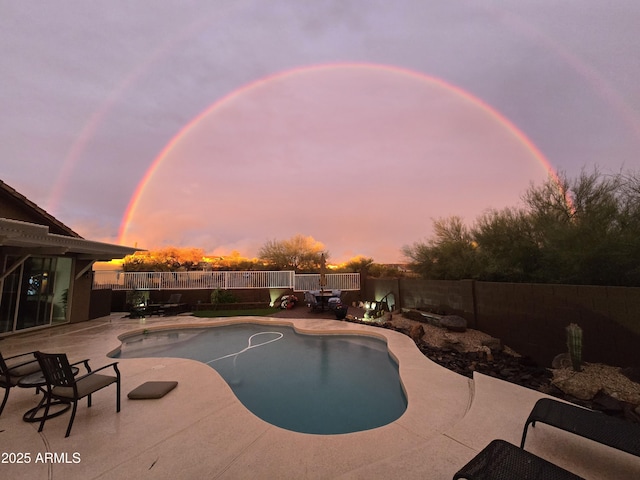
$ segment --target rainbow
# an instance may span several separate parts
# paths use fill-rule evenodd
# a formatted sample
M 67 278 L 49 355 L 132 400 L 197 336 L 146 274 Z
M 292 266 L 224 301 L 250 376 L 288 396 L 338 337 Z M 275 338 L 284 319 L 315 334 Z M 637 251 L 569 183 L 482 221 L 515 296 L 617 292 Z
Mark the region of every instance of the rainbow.
M 152 180 L 155 172 L 163 161 L 172 151 L 189 133 L 203 119 L 246 93 L 271 82 L 275 82 L 295 76 L 321 71 L 340 69 L 359 69 L 369 71 L 373 73 L 380 72 L 392 73 L 417 79 L 423 82 L 440 87 L 478 108 L 520 142 L 548 173 L 553 178 L 557 181 L 557 174 L 547 159 L 532 141 L 506 117 L 488 104 L 464 90 L 439 78 L 422 73 L 395 66 L 365 63 L 332 63 L 318 65 L 306 66 L 284 71 L 264 77 L 243 86 L 229 93 L 212 104 L 188 123 L 174 136 L 153 161 L 136 188 L 124 213 L 119 230 L 118 241 L 123 243 L 129 226 L 133 220 L 138 204 L 144 193 L 145 188 Z
M 134 86 L 138 85 L 142 78 L 150 72 L 152 67 L 164 59 L 182 43 L 209 26 L 213 19 L 221 19 L 231 8 L 217 6 L 214 12 L 200 18 L 178 30 L 165 38 L 145 60 L 132 69 L 125 77 L 107 96 L 98 109 L 93 112 L 79 133 L 65 156 L 63 163 L 55 180 L 46 202 L 46 210 L 55 211 L 59 204 L 75 167 L 86 149 L 112 111 L 127 92 L 132 90 Z
M 58 174 L 54 181 L 45 206 L 48 211 L 55 211 L 62 198 L 75 166 L 80 161 L 85 150 L 117 103 L 127 91 L 131 90 L 152 67 L 163 59 L 180 44 L 198 33 L 232 14 L 232 8 L 221 9 L 216 8 L 214 13 L 202 17 L 168 36 L 165 41 L 154 50 L 146 61 L 135 67 L 126 77 L 107 97 L 100 107 L 94 111 L 68 150 Z M 512 12 L 491 5 L 477 4 L 492 17 L 518 34 L 538 43 L 558 57 L 589 83 L 599 95 L 611 105 L 636 135 L 640 134 L 640 123 L 620 94 L 615 91 L 605 77 L 569 50 L 535 27 L 525 19 Z M 233 98 L 239 93 L 268 81 L 300 71 L 321 67 L 304 67 L 269 76 L 240 88 L 216 102 L 193 121 L 205 116 L 221 104 Z M 457 88 L 438 79 L 395 67 L 378 67 L 423 77 L 427 81 L 431 81 L 449 86 L 451 91 L 458 91 L 464 97 L 468 97 L 478 105 L 484 105 L 482 101 Z M 148 176 L 148 171 L 134 194 L 123 218 L 128 218 L 129 210 L 134 204 L 141 187 Z M 168 147 L 182 134 L 189 130 L 194 124 L 190 122 L 170 143 Z M 489 106 L 488 110 L 496 113 L 499 118 L 505 118 Z

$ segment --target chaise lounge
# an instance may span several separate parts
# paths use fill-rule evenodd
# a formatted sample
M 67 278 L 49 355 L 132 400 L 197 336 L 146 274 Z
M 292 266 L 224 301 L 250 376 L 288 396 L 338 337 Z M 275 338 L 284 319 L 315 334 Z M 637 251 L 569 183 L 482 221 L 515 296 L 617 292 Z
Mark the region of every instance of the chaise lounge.
M 639 457 L 640 455 L 640 425 L 613 417 L 606 414 L 549 398 L 544 398 L 537 401 L 525 424 L 520 447 L 524 448 L 529 424 L 534 428 L 536 422 L 544 423 Z

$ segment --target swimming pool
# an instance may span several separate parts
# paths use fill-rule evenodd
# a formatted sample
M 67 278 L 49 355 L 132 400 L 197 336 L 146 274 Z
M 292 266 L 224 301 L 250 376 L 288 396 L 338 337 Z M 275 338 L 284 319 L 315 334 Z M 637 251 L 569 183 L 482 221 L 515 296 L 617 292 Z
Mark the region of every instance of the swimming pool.
M 164 357 L 190 358 L 208 364 L 222 376 L 245 407 L 267 422 L 289 430 L 315 434 L 340 434 L 372 429 L 391 423 L 402 415 L 408 406 L 400 380 L 397 363 L 390 356 L 385 342 L 376 338 L 360 335 L 313 335 L 298 333 L 290 326 L 243 323 L 213 327 L 150 331 L 125 338 L 119 351 L 113 356 L 121 358 Z

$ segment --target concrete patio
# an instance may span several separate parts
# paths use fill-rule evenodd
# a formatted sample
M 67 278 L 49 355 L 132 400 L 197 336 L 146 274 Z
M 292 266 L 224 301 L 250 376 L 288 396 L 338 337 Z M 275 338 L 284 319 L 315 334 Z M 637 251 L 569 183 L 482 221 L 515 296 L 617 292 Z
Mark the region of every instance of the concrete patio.
M 479 374 L 471 381 L 427 360 L 406 335 L 389 330 L 326 319 L 299 319 L 260 317 L 251 321 L 292 325 L 302 332 L 368 333 L 386 339 L 393 357 L 397 358 L 409 408 L 397 421 L 383 427 L 358 433 L 325 436 L 296 433 L 268 424 L 251 413 L 238 401 L 225 381 L 211 367 L 195 361 L 169 358 L 119 359 L 122 376 L 122 411 L 115 414 L 114 386 L 95 393 L 92 408 L 86 408 L 86 399 L 80 403 L 70 438 L 64 438 L 69 413 L 48 421 L 42 433 L 37 432 L 38 425 L 24 422 L 21 415 L 39 402 L 32 389 L 13 388 L 0 421 L 1 479 L 159 479 L 190 478 L 242 479 L 246 478 L 451 479 L 454 473 L 493 439 L 500 438 L 519 445 L 525 419 L 541 393 Z M 121 313 L 83 323 L 61 326 L 1 339 L 0 350 L 5 356 L 36 350 L 67 353 L 71 361 L 89 358 L 93 369 L 113 361 L 106 355 L 120 345 L 118 335 L 155 326 L 220 324 L 232 321 L 248 322 L 248 317 L 232 319 L 200 319 L 189 316 L 129 319 Z M 585 478 L 619 480 L 640 478 L 640 459 L 542 424 L 528 431 L 526 449 Z M 160 400 L 127 400 L 127 393 L 148 380 L 177 380 L 179 386 Z M 9 453 L 30 453 L 30 463 L 14 463 Z M 39 461 L 47 451 L 57 454 L 51 461 Z

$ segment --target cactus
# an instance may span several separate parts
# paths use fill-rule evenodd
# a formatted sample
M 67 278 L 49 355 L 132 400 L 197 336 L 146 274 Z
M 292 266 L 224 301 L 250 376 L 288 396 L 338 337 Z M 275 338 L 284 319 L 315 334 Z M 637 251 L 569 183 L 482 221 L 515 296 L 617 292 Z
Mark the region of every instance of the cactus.
M 581 327 L 573 323 L 566 327 L 567 337 L 567 345 L 569 354 L 572 362 L 573 370 L 576 371 L 581 371 L 582 353 L 582 341 L 583 333 Z

